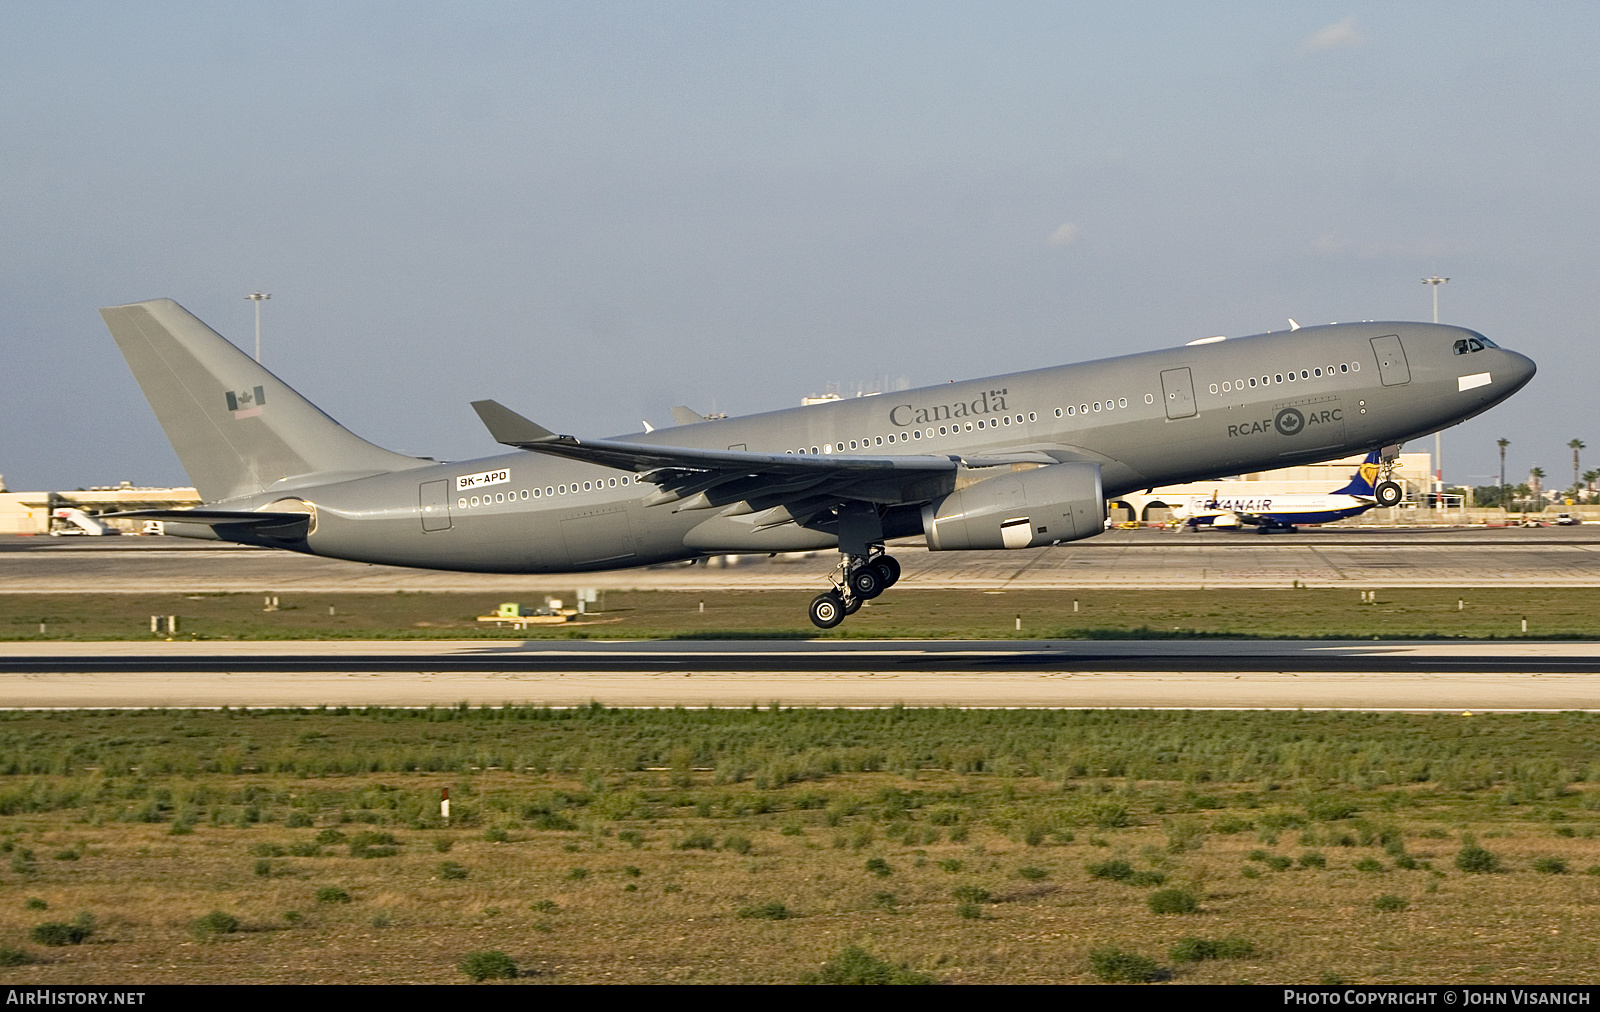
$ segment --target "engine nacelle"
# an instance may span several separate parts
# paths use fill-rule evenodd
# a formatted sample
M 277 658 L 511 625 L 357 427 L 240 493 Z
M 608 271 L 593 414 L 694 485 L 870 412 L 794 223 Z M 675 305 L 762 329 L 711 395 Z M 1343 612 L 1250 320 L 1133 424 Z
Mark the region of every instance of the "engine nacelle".
M 1089 537 L 1104 531 L 1105 505 L 1099 464 L 1065 463 L 1009 474 L 979 482 L 934 501 L 922 509 L 923 528 L 930 551 L 1030 548 Z

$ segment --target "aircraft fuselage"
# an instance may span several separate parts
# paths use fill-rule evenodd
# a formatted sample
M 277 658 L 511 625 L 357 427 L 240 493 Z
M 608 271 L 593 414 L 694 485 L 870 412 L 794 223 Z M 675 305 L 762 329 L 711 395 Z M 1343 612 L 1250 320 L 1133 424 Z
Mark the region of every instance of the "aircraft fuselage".
M 1482 337 L 1457 327 L 1413 323 L 1358 323 L 1306 328 L 687 425 L 616 437 L 637 444 L 775 453 L 974 456 L 1036 452 L 1053 461 L 1098 463 L 1107 500 L 1139 489 L 1325 460 L 1420 437 L 1472 417 L 1511 395 L 1532 377 L 1534 364 L 1522 355 L 1490 345 L 1459 355 L 1462 339 Z M 298 485 L 290 478 L 262 492 L 218 504 L 241 511 L 299 502 L 315 516 L 308 535 L 288 542 L 242 528 L 169 523 L 172 533 L 270 545 L 339 558 L 396 565 L 487 572 L 562 572 L 620 568 L 726 553 L 832 549 L 839 538 L 827 530 L 791 524 L 737 528 L 712 509 L 644 504 L 654 488 L 630 472 L 521 450 L 475 460 L 432 464 L 329 483 Z M 921 533 L 915 506 L 884 502 L 885 537 Z M 970 479 L 1011 472 L 997 468 L 969 472 Z

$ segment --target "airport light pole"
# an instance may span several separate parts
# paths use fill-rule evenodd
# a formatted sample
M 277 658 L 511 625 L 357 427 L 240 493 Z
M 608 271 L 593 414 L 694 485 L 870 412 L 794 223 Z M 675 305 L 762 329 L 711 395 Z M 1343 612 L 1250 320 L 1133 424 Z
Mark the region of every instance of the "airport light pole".
M 261 302 L 271 298 L 270 294 L 257 291 L 246 296 L 245 298 L 254 302 L 255 306 L 255 361 L 259 364 L 261 360 Z M 1435 318 L 1438 312 L 1435 308 Z
M 1441 433 L 1436 432 L 1435 441 L 1434 463 L 1435 467 L 1435 494 L 1442 494 L 1443 487 L 1442 476 L 1442 446 Z M 1432 321 L 1436 325 L 1439 321 L 1438 306 L 1438 291 L 1440 285 L 1447 283 L 1451 279 L 1435 275 L 1421 280 L 1432 287 L 1433 314 Z M 1436 505 L 1441 500 L 1435 499 Z

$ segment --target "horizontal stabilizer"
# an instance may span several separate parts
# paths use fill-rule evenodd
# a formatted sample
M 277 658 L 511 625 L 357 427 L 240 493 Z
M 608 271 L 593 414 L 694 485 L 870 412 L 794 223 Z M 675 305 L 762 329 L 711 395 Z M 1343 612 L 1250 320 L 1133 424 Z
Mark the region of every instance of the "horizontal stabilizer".
M 493 438 L 501 444 L 527 449 L 529 445 L 556 439 L 557 435 L 493 400 L 472 401 L 473 407 Z
M 686 425 L 698 423 L 707 420 L 702 414 L 687 406 L 679 405 L 671 409 L 675 424 L 680 425 Z
M 108 519 L 147 520 L 178 523 L 190 523 L 208 526 L 224 525 L 251 526 L 255 527 L 288 525 L 296 522 L 309 523 L 310 516 L 303 512 L 237 511 L 200 509 L 187 510 L 139 510 L 100 514 L 97 518 Z

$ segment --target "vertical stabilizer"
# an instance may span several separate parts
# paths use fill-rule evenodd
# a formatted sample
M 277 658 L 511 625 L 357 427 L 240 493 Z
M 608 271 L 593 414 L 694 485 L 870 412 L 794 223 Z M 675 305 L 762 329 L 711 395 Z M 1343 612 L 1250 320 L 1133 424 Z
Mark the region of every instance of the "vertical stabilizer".
M 204 500 L 215 501 L 258 492 L 286 478 L 322 473 L 352 476 L 419 467 L 426 462 L 379 448 L 348 431 L 174 301 L 162 299 L 102 309 L 101 314 L 191 480 Z
M 1380 451 L 1372 451 L 1362 463 L 1348 485 L 1331 493 L 1373 498 L 1380 464 Z

